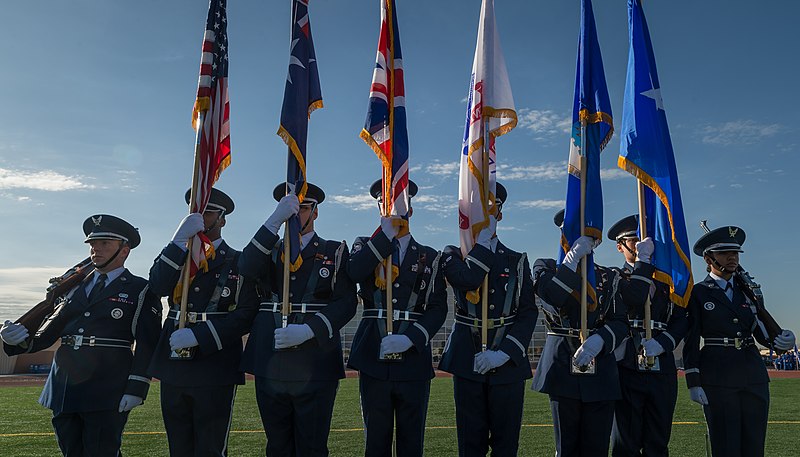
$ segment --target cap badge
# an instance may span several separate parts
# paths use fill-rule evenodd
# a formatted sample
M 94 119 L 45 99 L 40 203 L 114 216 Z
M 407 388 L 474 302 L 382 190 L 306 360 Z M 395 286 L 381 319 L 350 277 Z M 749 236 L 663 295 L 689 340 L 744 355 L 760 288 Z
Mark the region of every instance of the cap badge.
M 102 215 L 96 217 L 92 216 L 91 219 L 95 226 L 100 226 L 102 221 Z
M 731 238 L 734 238 L 736 235 L 738 231 L 738 228 L 734 227 L 728 227 L 729 234 Z

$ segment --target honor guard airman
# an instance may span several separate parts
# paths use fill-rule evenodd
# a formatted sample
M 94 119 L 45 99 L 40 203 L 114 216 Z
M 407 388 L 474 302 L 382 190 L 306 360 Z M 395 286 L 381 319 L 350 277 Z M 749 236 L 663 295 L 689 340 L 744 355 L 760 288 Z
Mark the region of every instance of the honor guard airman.
M 407 217 L 404 224 L 399 218 L 381 217 L 381 227 L 370 237 L 358 237 L 354 243 L 347 269 L 349 274 L 360 286 L 359 295 L 363 304 L 362 318 L 353 340 L 348 366 L 359 371 L 359 385 L 366 444 L 365 457 L 387 457 L 392 455 L 393 432 L 396 424 L 395 450 L 398 457 L 422 456 L 426 417 L 431 380 L 434 376 L 431 345 L 431 340 L 443 324 L 447 314 L 446 287 L 440 266 L 441 253 L 432 248 L 418 243 L 409 232 Z M 378 180 L 370 187 L 370 194 L 380 202 L 382 181 Z M 417 194 L 418 187 L 409 180 L 408 190 L 410 198 Z M 391 290 L 391 324 L 389 324 L 387 289 Z M 386 278 L 385 262 L 391 262 L 392 278 Z M 408 217 L 413 213 L 409 206 Z
M 243 275 L 257 281 L 260 305 L 252 327 L 242 363 L 244 370 L 256 376 L 256 396 L 267 440 L 266 454 L 270 456 L 328 456 L 327 444 L 336 393 L 340 379 L 345 378 L 340 330 L 354 316 L 357 304 L 354 284 L 347 275 L 345 266 L 349 255 L 346 243 L 322 239 L 314 230 L 319 206 L 326 198 L 323 190 L 309 182 L 302 204 L 293 192 L 287 194 L 287 185 L 283 182 L 274 189 L 273 195 L 278 205 L 244 250 L 240 260 L 240 270 Z M 295 215 L 299 216 L 299 237 L 289 243 L 299 243 L 300 268 L 290 268 L 294 261 L 284 258 L 284 245 L 278 234 L 279 227 Z M 284 262 L 289 262 L 288 278 L 284 274 Z M 288 304 L 282 302 L 287 283 Z
M 588 236 L 582 236 L 575 241 L 558 267 L 554 259 L 538 259 L 533 266 L 534 287 L 540 307 L 545 314 L 547 329 L 547 337 L 533 381 L 532 389 L 549 395 L 554 427 L 557 456 L 607 456 L 614 415 L 614 403 L 622 397 L 617 364 L 614 352 L 629 334 L 627 310 L 629 303 L 643 303 L 649 292 L 653 267 L 641 259 L 637 259 L 629 276 L 618 269 L 595 265 L 596 285 L 595 291 L 596 303 L 594 309 L 590 306 L 587 315 L 588 338 L 581 344 L 580 337 L 580 295 L 582 278 L 577 271 L 581 259 L 593 251 L 598 241 Z M 556 214 L 554 221 L 557 226 L 562 227 L 564 216 L 563 209 Z M 594 370 L 585 370 L 586 365 L 592 365 Z
M 794 347 L 795 335 L 786 329 L 771 342 L 757 316 L 756 304 L 746 291 L 745 286 L 738 278 L 739 258 L 745 239 L 745 233 L 740 227 L 726 226 L 707 232 L 693 246 L 694 253 L 703 258 L 707 265 L 708 276 L 701 282 L 696 283 L 691 293 L 688 309 L 689 330 L 683 351 L 686 379 L 692 400 L 702 405 L 707 422 L 712 453 L 719 457 L 753 457 L 764 456 L 764 452 L 769 406 L 769 377 L 755 341 L 767 346 L 773 343 L 776 349 L 787 350 Z M 700 345 L 701 336 L 703 341 L 702 349 Z
M 60 450 L 66 456 L 90 456 L 110 457 L 119 455 L 123 431 L 130 410 L 141 404 L 146 397 L 150 383 L 147 367 L 157 342 L 161 319 L 161 305 L 157 297 L 150 291 L 146 280 L 130 273 L 124 266 L 131 250 L 141 242 L 139 232 L 126 221 L 111 215 L 99 214 L 86 219 L 83 228 L 90 251 L 94 271 L 64 296 L 34 335 L 29 335 L 25 327 L 7 321 L 0 332 L 6 353 L 12 355 L 43 350 L 61 340 L 39 402 L 53 412 L 52 422 Z
M 238 274 L 237 262 L 240 254 L 223 240 L 221 232 L 234 208 L 234 201 L 222 191 L 213 187 L 204 214 L 192 213 L 182 220 L 171 240 L 154 261 L 149 278 L 151 289 L 160 297 L 168 296 L 169 309 L 149 372 L 161 382 L 161 407 L 171 456 L 227 456 L 227 443 L 237 385 L 244 384 L 244 375 L 239 368 L 242 351 L 242 336 L 249 331 L 249 326 L 255 311 L 255 283 L 246 283 Z M 207 269 L 200 269 L 188 285 L 185 328 L 179 329 L 181 306 L 182 272 L 187 259 L 187 242 L 198 233 L 204 236 L 195 239 L 212 245 L 214 254 L 207 262 Z M 186 191 L 185 200 L 189 203 L 190 191 Z
M 486 456 L 490 446 L 492 456 L 517 456 L 522 417 L 525 380 L 533 377 L 527 351 L 537 321 L 538 311 L 535 305 L 530 267 L 525 253 L 513 251 L 501 243 L 495 233 L 496 223 L 502 220 L 502 207 L 507 198 L 507 191 L 501 184 L 496 183 L 496 216 L 490 216 L 490 224 L 478 234 L 475 245 L 464 259 L 458 247 L 448 246 L 445 250 L 444 268 L 446 279 L 453 288 L 456 303 L 454 328 L 448 339 L 439 369 L 453 374 L 454 393 L 459 456 Z M 472 295 L 482 284 L 488 273 L 488 336 L 486 349 L 481 346 L 482 304 L 477 293 Z
M 685 308 L 673 303 L 670 298 L 670 285 L 653 279 L 649 297 L 651 316 L 652 339 L 645 338 L 644 319 L 644 303 L 626 302 L 630 332 L 628 336 L 617 350 L 617 355 L 622 398 L 616 402 L 612 438 L 612 456 L 668 456 L 668 446 L 677 395 L 677 373 L 673 351 L 686 334 L 688 327 Z M 638 216 L 632 215 L 619 221 L 608 230 L 607 237 L 616 242 L 616 249 L 623 255 L 625 262 L 621 269 L 624 276 L 630 279 L 638 261 L 648 263 L 653 255 L 654 245 L 650 237 L 640 241 L 638 233 L 639 221 Z

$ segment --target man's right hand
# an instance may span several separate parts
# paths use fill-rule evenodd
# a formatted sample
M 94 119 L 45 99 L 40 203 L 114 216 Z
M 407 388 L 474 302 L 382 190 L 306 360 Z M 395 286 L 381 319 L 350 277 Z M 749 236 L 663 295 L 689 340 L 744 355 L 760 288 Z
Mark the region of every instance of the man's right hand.
M 280 226 L 291 217 L 299 212 L 299 201 L 296 195 L 290 194 L 281 198 L 277 206 L 273 212 L 265 222 L 264 225 L 270 232 L 277 235 Z
M 191 213 L 185 217 L 180 223 L 173 236 L 171 241 L 186 250 L 186 245 L 189 239 L 196 234 L 205 230 L 205 227 L 203 217 L 200 213 Z
M 690 387 L 690 399 L 695 402 L 701 405 L 705 406 L 709 404 L 705 393 L 702 387 Z
M 7 319 L 0 329 L 0 338 L 7 344 L 11 346 L 15 346 L 25 341 L 29 335 L 27 328 L 20 324 L 13 323 Z
M 565 256 L 563 264 L 573 271 L 577 271 L 577 266 L 581 259 L 592 252 L 595 247 L 599 245 L 599 241 L 589 236 L 580 236 L 573 244 L 569 252 Z
M 396 218 L 388 217 L 383 217 L 382 215 L 380 223 L 382 232 L 388 237 L 390 241 L 397 237 L 397 235 L 399 232 L 399 227 L 393 224 L 393 220 Z

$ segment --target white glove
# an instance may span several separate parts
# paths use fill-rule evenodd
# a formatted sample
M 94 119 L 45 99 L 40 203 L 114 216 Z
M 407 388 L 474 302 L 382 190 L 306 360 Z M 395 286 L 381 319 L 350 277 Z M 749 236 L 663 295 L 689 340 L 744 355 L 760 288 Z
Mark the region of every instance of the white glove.
M 119 405 L 118 411 L 119 413 L 130 411 L 143 403 L 142 397 L 137 396 L 128 394 L 124 394 L 122 398 Z
M 388 217 L 381 217 L 380 225 L 382 231 L 387 237 L 390 241 L 397 237 L 399 230 L 398 226 L 393 225 L 393 221 L 396 218 Z
M 635 247 L 636 251 L 636 260 L 641 262 L 650 263 L 652 255 L 654 251 L 654 244 L 651 237 L 646 237 L 646 238 L 636 243 Z
M 169 339 L 170 345 L 172 351 L 177 351 L 180 349 L 188 348 L 200 345 L 199 344 L 193 331 L 187 328 L 177 330 L 171 334 Z
M 600 335 L 594 334 L 589 337 L 576 351 L 574 355 L 576 365 L 580 367 L 588 366 L 592 360 L 598 355 L 603 348 L 604 344 L 604 341 Z
M 29 335 L 27 328 L 20 324 L 13 323 L 7 319 L 0 329 L 0 338 L 7 344 L 11 346 L 15 346 L 25 341 Z
M 655 357 L 660 355 L 665 352 L 664 349 L 660 343 L 654 339 L 642 339 L 642 346 L 644 350 L 644 355 L 647 357 Z
M 477 354 L 474 361 L 474 369 L 480 374 L 484 374 L 495 368 L 499 367 L 506 363 L 510 358 L 504 351 L 498 351 L 488 350 Z
M 491 238 L 495 235 L 497 222 L 495 216 L 491 215 L 489 217 L 489 225 L 478 233 L 476 240 L 476 244 L 479 244 L 487 249 L 491 249 L 491 243 L 490 245 Z
M 395 334 L 383 337 L 380 347 L 380 352 L 381 358 L 387 354 L 401 353 L 406 351 L 412 347 L 413 343 L 407 336 Z
M 690 387 L 690 399 L 695 402 L 701 405 L 705 406 L 709 404 L 705 393 L 702 387 Z
M 277 328 L 274 333 L 275 345 L 275 349 L 280 349 L 298 346 L 311 338 L 315 335 L 309 325 L 305 324 L 290 324 L 284 328 Z
M 776 349 L 788 351 L 794 348 L 796 343 L 796 339 L 794 334 L 791 330 L 783 330 L 781 334 L 775 337 L 774 342 L 773 342 Z
M 290 194 L 281 198 L 276 208 L 263 225 L 272 233 L 277 235 L 280 226 L 292 216 L 299 212 L 299 201 L 296 195 Z
M 196 234 L 205 230 L 205 226 L 203 216 L 199 213 L 192 213 L 183 218 L 173 236 L 171 241 L 185 250 L 186 249 L 186 245 L 189 239 Z
M 573 244 L 569 252 L 568 251 L 562 263 L 574 272 L 577 270 L 578 264 L 582 258 L 591 253 L 596 246 L 599 245 L 601 240 L 595 240 L 594 238 L 587 236 L 580 236 Z

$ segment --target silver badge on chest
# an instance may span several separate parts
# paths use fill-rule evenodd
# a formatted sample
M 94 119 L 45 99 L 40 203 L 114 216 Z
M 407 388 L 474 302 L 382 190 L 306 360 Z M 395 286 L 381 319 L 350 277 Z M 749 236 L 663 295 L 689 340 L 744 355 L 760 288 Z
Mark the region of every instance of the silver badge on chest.
M 123 317 L 123 313 L 124 314 L 121 308 L 114 308 L 111 312 L 111 316 L 113 319 L 117 319 L 117 320 Z
M 325 278 L 329 277 L 330 273 L 330 271 L 328 268 L 322 267 L 324 268 L 320 268 L 319 273 L 320 277 Z
M 703 306 L 705 310 L 710 311 L 711 311 L 715 308 L 715 304 L 712 302 L 706 302 Z
M 221 297 L 228 297 L 231 295 L 231 291 L 229 287 L 224 287 L 221 292 Z

